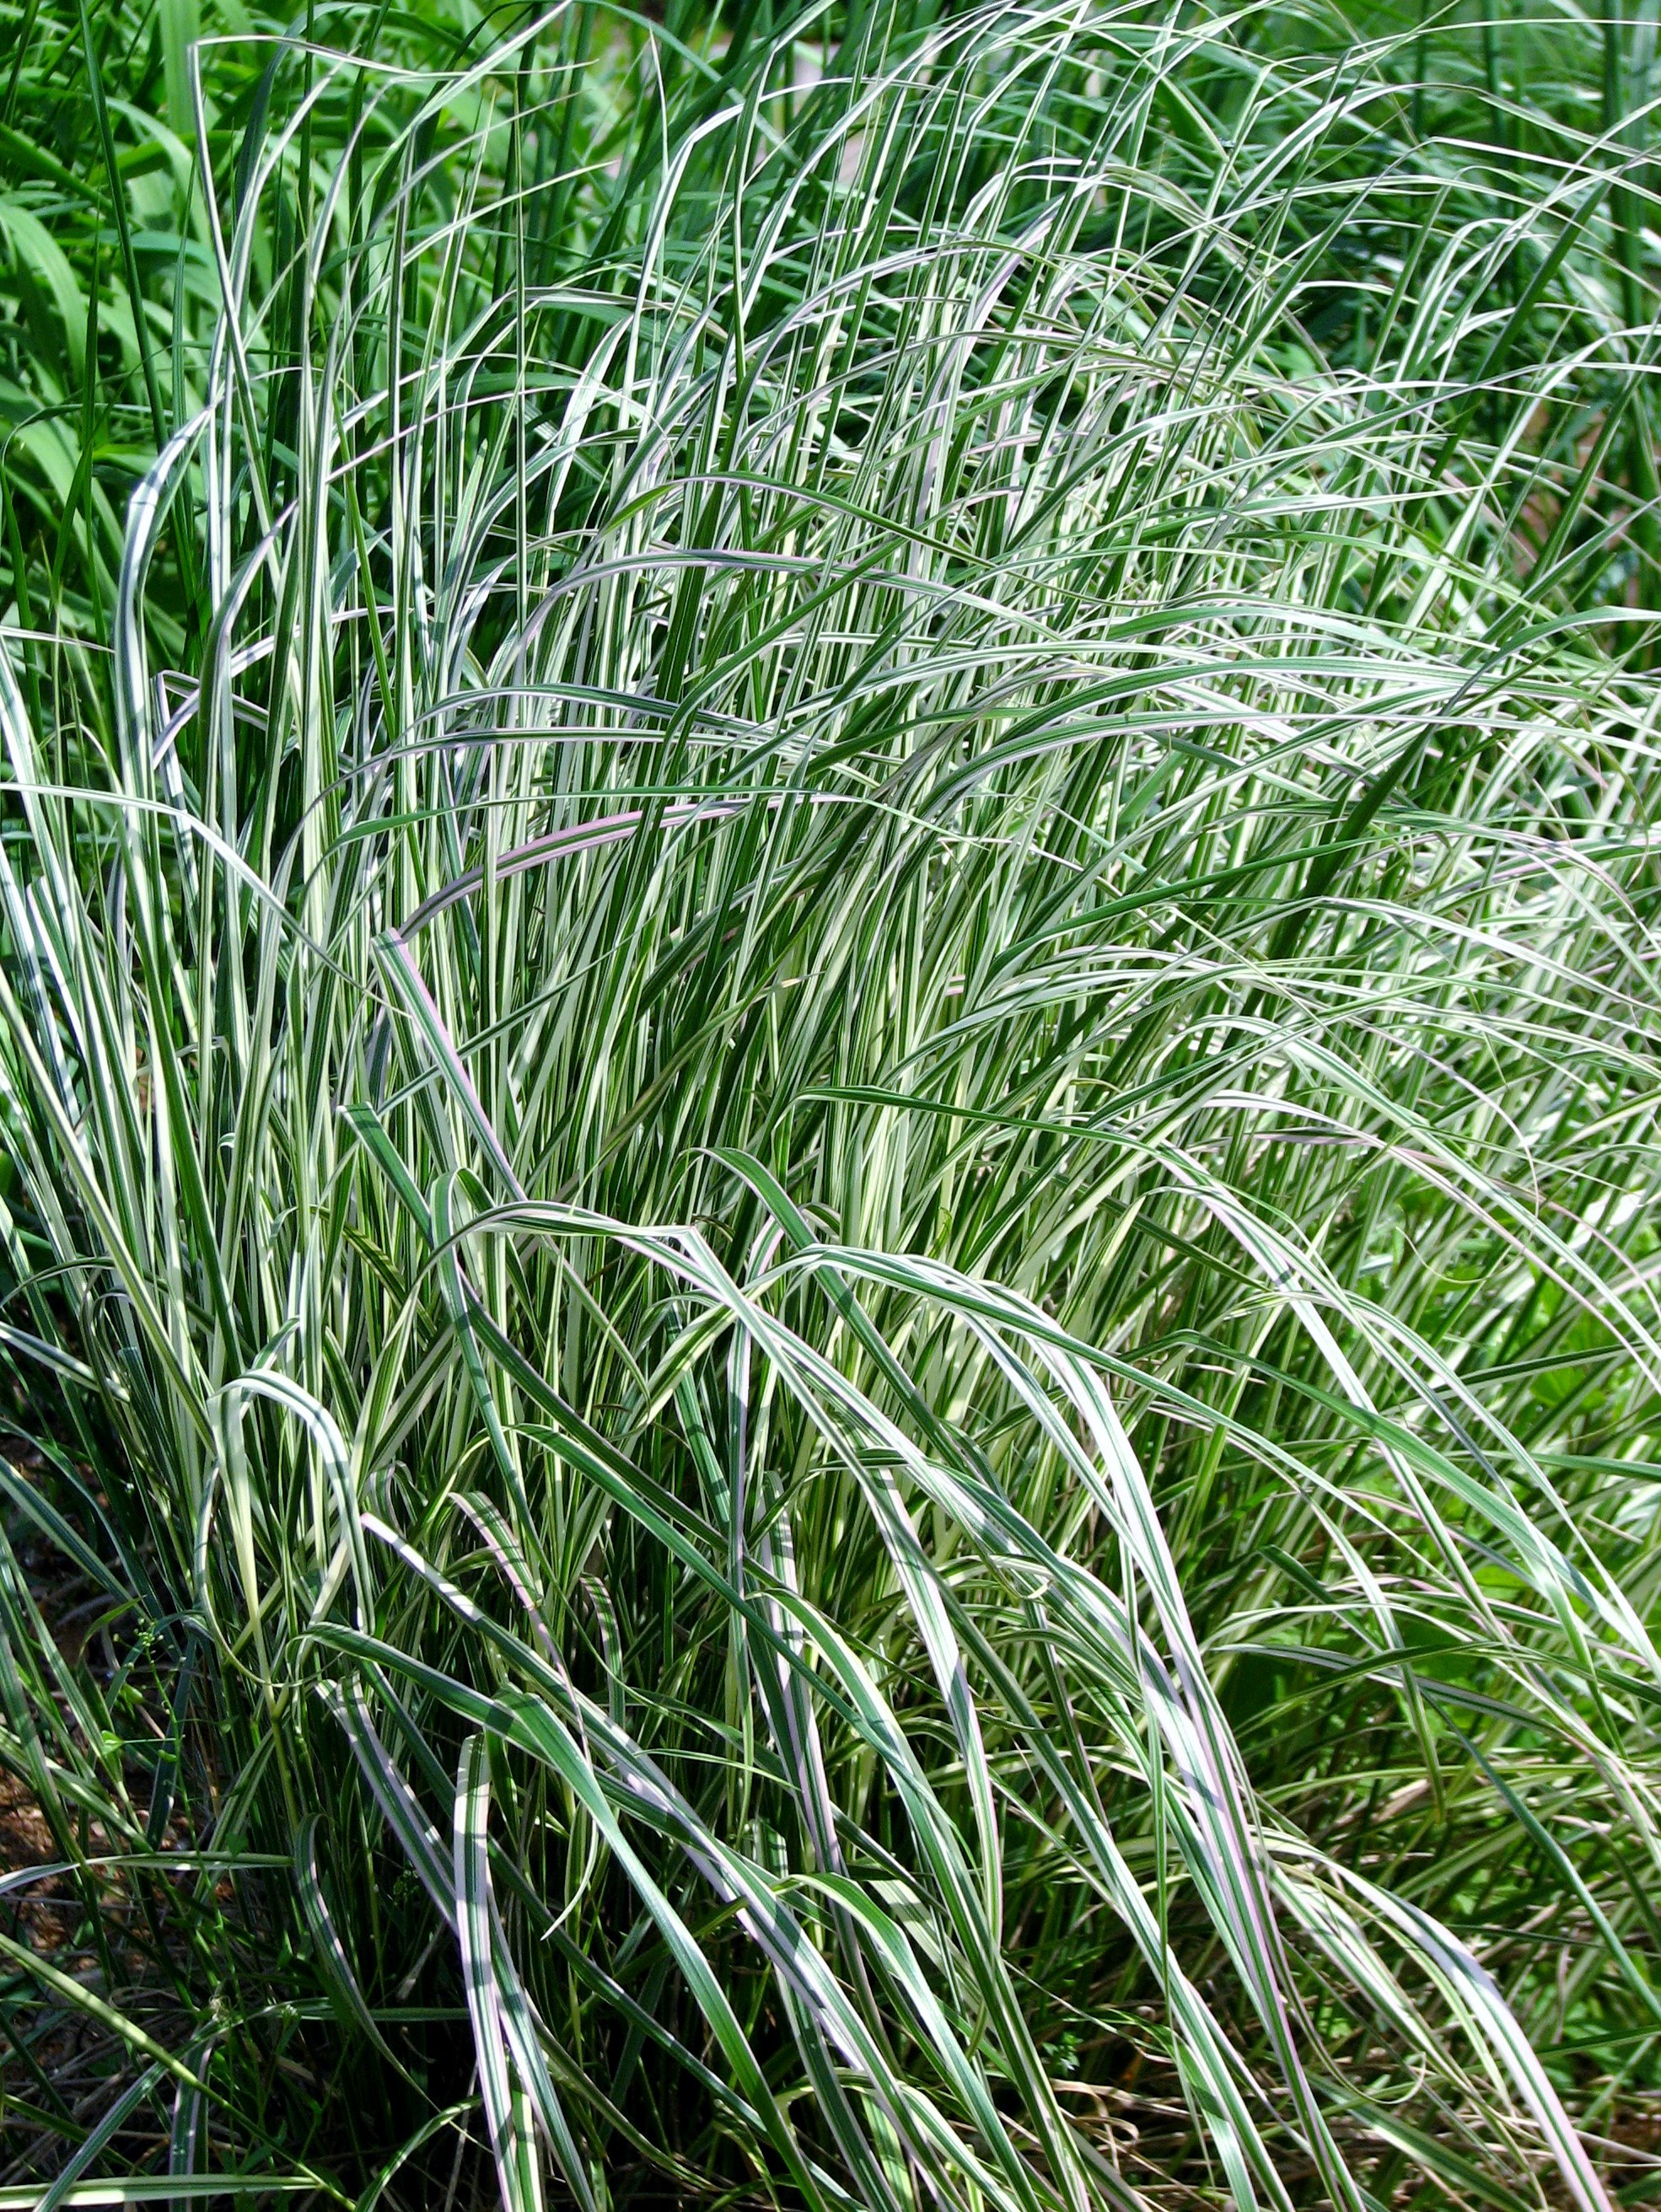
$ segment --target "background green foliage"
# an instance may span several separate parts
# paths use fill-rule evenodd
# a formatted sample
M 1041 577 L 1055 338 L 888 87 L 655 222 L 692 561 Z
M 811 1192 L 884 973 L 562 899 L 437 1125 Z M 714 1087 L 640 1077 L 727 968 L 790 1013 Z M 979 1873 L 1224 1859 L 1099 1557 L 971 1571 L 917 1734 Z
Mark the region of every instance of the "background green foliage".
M 12 1422 L 0 1535 L 3 2205 L 261 2192 L 353 2206 L 706 2200 L 835 2208 L 1641 2203 L 1656 2190 L 1661 2068 L 1655 1063 L 1655 15 L 1069 5 L 945 11 L 873 3 L 831 9 L 368 10 L 11 9 L 1 93 L 0 1322 Z

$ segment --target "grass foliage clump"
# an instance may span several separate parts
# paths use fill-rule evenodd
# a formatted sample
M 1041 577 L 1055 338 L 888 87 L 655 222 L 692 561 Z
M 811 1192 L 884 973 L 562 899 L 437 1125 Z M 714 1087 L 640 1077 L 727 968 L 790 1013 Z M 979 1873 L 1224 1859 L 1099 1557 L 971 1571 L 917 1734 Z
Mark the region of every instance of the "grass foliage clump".
M 9 1445 L 0 1554 L 0 1757 L 24 1854 L 3 1878 L 6 2206 L 264 2193 L 354 2207 L 767 2203 L 825 2212 L 1646 2203 L 1661 2151 L 1657 941 L 1654 15 L 1411 15 L 1081 1 L 732 10 L 564 6 L 522 23 L 319 7 L 297 27 L 186 10 L 19 11 L 5 133 L 6 651 L 0 653 L 0 1125 Z M 83 197 L 16 147 L 18 85 L 82 143 Z

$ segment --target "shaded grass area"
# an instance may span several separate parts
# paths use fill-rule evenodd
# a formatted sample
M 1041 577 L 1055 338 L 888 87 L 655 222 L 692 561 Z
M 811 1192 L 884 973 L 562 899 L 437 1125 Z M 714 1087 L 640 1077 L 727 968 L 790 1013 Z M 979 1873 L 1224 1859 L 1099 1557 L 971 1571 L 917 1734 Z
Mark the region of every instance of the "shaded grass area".
M 803 12 L 565 9 L 538 21 L 319 9 L 301 26 L 174 9 L 16 14 L 2 123 L 7 653 L 0 659 L 0 1118 L 9 1445 L 0 1581 L 5 2204 L 261 2193 L 357 2206 L 753 2202 L 834 2209 L 1643 2203 L 1661 2158 L 1655 1233 L 1653 19 L 1081 6 L 934 12 L 881 5 Z

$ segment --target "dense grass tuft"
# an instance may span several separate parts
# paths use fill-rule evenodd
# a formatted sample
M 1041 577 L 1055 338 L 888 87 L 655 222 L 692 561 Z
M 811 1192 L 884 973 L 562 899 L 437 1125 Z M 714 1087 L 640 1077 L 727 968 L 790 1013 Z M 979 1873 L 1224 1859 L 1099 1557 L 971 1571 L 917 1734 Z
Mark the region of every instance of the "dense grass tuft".
M 555 11 L 515 29 L 324 9 L 287 35 L 139 10 L 121 68 L 157 70 L 185 168 L 126 159 L 145 112 L 90 20 L 58 27 L 107 161 L 88 210 L 9 172 L 12 380 L 7 517 L 0 959 L 4 1346 L 15 1423 L 0 1539 L 0 1757 L 17 1845 L 3 1890 L 6 2206 L 262 2191 L 354 2207 L 767 2203 L 824 2212 L 1646 2203 L 1661 2163 L 1657 939 L 1654 18 L 1341 19 L 1324 7 L 1025 6 Z M 123 196 L 166 173 L 171 264 Z M 53 401 L 52 312 L 89 318 Z

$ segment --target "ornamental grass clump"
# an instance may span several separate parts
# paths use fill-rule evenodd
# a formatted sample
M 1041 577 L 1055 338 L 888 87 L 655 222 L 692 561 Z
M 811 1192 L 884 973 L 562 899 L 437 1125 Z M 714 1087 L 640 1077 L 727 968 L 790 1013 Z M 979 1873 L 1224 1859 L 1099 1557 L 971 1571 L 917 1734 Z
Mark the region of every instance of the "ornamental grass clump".
M 8 2206 L 265 2194 L 360 2207 L 735 2203 L 833 2212 L 1636 2203 L 1655 2184 L 1660 2028 L 1656 1237 L 1654 228 L 1640 33 L 1584 21 L 1347 26 L 1322 9 L 879 5 L 776 15 L 567 8 L 435 58 L 332 12 L 267 46 L 233 171 L 214 162 L 216 70 L 249 70 L 247 33 L 192 61 L 215 318 L 159 364 L 168 433 L 131 497 L 107 615 L 46 576 L 0 658 L 0 1119 L 12 1444 L 0 1565 L 0 1758 L 43 1841 L 5 1880 Z

